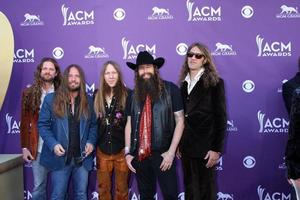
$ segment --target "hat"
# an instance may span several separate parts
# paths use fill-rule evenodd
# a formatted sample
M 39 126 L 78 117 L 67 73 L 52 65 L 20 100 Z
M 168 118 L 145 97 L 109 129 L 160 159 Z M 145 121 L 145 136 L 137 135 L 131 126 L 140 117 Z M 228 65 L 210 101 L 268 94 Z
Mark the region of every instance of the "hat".
M 130 69 L 136 70 L 139 65 L 148 64 L 152 64 L 158 67 L 159 68 L 163 65 L 165 61 L 164 58 L 160 57 L 155 59 L 153 57 L 150 53 L 146 51 L 141 51 L 143 52 L 139 52 L 139 53 L 136 60 L 136 64 L 130 62 L 126 62 L 126 63 Z

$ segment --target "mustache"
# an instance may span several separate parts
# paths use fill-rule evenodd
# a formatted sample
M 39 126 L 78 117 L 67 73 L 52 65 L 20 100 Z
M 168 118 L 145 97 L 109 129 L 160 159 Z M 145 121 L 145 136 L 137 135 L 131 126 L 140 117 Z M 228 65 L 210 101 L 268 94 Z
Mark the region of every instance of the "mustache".
M 158 77 L 152 74 L 150 74 L 150 78 L 148 79 L 141 78 L 146 74 L 137 77 L 136 88 L 136 96 L 139 101 L 142 102 L 146 99 L 146 96 L 149 95 L 153 101 L 157 100 L 159 98 L 160 94 L 159 84 Z

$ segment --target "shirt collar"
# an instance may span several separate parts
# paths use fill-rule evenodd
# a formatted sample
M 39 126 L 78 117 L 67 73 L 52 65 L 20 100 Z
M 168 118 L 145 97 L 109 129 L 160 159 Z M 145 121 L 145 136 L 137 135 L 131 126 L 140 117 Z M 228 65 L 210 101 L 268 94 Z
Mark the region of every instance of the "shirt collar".
M 203 74 L 205 70 L 206 69 L 202 67 L 201 69 L 200 67 L 200 69 L 194 78 L 194 81 L 199 81 L 199 80 Z M 185 78 L 185 82 L 186 81 L 189 83 L 191 80 L 190 74 L 189 72 Z
M 54 84 L 52 84 L 48 91 L 45 91 L 43 87 L 42 88 L 42 93 L 44 93 L 45 94 L 54 92 Z

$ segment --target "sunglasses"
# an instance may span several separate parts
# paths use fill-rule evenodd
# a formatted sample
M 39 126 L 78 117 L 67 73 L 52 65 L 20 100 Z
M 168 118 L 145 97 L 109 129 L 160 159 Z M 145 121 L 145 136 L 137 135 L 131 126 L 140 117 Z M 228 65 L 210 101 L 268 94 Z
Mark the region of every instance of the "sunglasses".
M 190 52 L 188 54 L 187 52 L 187 57 L 193 58 L 191 57 L 195 56 L 196 59 L 200 59 L 206 56 L 202 55 L 204 54 L 198 54 Z
M 82 164 L 82 163 L 86 157 L 86 153 L 84 152 L 81 153 L 81 156 L 77 157 L 74 157 L 74 160 L 75 164 L 79 165 Z

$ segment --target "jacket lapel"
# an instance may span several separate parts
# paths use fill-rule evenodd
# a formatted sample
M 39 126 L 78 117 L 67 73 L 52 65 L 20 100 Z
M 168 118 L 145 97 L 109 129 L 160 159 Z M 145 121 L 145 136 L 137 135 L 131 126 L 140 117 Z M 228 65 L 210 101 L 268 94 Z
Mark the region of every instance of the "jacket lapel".
M 182 90 L 183 88 L 182 94 L 184 98 L 184 100 L 186 104 L 185 106 L 186 110 L 185 109 L 186 114 L 188 114 L 193 111 L 194 107 L 198 105 L 200 101 L 203 97 L 204 94 L 205 96 L 205 91 L 203 83 L 203 79 L 201 77 L 200 79 L 196 84 L 189 95 L 188 94 L 187 89 L 188 85 L 186 81 L 184 82 L 183 86 Z
M 62 121 L 61 121 L 64 132 L 68 140 L 69 138 L 69 131 L 68 122 L 68 118 L 66 115 L 63 119 L 62 117 Z

